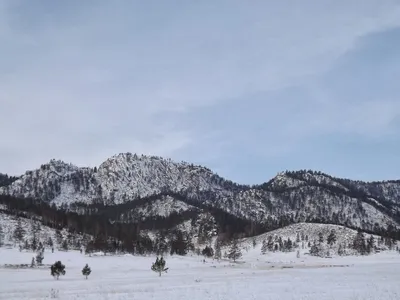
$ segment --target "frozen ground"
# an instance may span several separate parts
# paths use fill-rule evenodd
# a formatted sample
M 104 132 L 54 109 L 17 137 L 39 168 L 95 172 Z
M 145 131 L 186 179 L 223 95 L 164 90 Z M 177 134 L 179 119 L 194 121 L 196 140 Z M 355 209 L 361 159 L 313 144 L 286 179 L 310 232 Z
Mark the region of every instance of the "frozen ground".
M 58 299 L 138 299 L 142 300 L 153 299 L 194 300 L 221 299 L 300 300 L 304 299 L 311 300 L 394 300 L 400 299 L 400 255 L 395 252 L 388 252 L 366 257 L 315 258 L 303 255 L 298 259 L 296 253 L 259 255 L 258 249 L 244 253 L 243 259 L 237 265 L 224 261 L 219 263 L 208 260 L 204 264 L 201 257 L 195 256 L 180 257 L 176 256 L 165 258 L 170 269 L 165 276 L 160 277 L 149 269 L 155 257 L 138 257 L 129 255 L 119 256 L 86 256 L 77 252 L 46 252 L 43 264 L 50 264 L 59 259 L 66 265 L 66 274 L 57 281 L 51 277 L 49 269 L 7 269 L 3 264 L 29 264 L 34 254 L 13 249 L 0 248 L 0 299 L 50 299 L 51 289 L 58 291 Z M 91 267 L 92 273 L 87 281 L 83 278 L 81 271 L 86 262 Z

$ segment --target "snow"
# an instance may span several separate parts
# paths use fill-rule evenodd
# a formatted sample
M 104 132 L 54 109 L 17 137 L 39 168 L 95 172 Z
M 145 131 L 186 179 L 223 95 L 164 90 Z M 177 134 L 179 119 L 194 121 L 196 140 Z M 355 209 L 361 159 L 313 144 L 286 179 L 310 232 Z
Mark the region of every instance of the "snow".
M 49 238 L 51 238 L 55 247 L 59 247 L 62 246 L 57 243 L 56 230 L 52 228 L 42 225 L 40 221 L 21 217 L 19 219 L 21 222 L 21 227 L 25 230 L 24 236 L 24 240 L 31 242 L 33 236 L 32 229 L 34 225 L 40 226 L 38 234 L 37 239 L 43 243 L 46 244 Z M 18 217 L 8 215 L 4 213 L 0 212 L 0 226 L 4 233 L 4 243 L 9 244 L 16 244 L 16 242 L 13 238 L 13 234 L 18 222 Z M 60 232 L 63 239 L 68 238 L 68 230 L 64 229 L 60 231 Z M 82 241 L 83 237 L 81 234 L 75 234 L 74 236 L 76 240 Z
M 142 215 L 146 217 L 150 217 L 159 216 L 166 217 L 174 213 L 181 213 L 188 210 L 196 210 L 196 208 L 181 201 L 176 200 L 169 196 L 167 196 L 162 199 L 158 199 L 150 206 L 142 206 L 135 210 L 135 213 Z
M 111 256 L 95 256 L 89 257 L 74 251 L 68 252 L 45 252 L 43 263 L 47 265 L 59 260 L 66 265 L 66 274 L 57 281 L 51 277 L 49 267 L 29 269 L 6 269 L 3 264 L 29 264 L 34 253 L 20 252 L 16 249 L 8 249 L 0 248 L 0 272 L 1 288 L 0 299 L 50 299 L 51 290 L 58 292 L 58 299 L 163 299 L 186 300 L 227 299 L 234 300 L 238 299 L 327 300 L 383 300 L 400 299 L 399 273 L 400 255 L 395 252 L 386 252 L 365 257 L 338 257 L 330 259 L 317 258 L 303 255 L 298 259 L 295 252 L 287 253 L 273 253 L 263 256 L 250 251 L 244 253 L 243 259 L 236 264 L 225 261 L 217 262 L 209 259 L 203 264 L 202 257 L 189 255 L 185 257 L 175 256 L 166 258 L 168 273 L 160 277 L 150 270 L 151 263 L 155 260 L 155 256 L 143 257 L 127 255 Z M 86 281 L 80 271 L 87 262 L 91 268 L 92 273 Z

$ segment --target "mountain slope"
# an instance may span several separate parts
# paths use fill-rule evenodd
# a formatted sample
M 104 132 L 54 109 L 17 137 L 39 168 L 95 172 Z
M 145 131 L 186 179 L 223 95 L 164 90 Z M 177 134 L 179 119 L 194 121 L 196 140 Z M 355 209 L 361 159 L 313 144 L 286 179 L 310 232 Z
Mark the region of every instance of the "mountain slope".
M 235 191 L 247 188 L 221 178 L 206 168 L 182 162 L 178 163 L 157 157 L 138 156 L 127 153 L 114 156 L 103 163 L 98 168 L 81 168 L 59 161 L 52 160 L 49 164 L 42 165 L 40 169 L 29 171 L 20 178 L 8 186 L 0 188 L 0 193 L 20 197 L 37 198 L 60 205 L 81 202 L 89 204 L 97 203 L 112 204 L 119 204 L 166 191 L 192 193 L 207 191 L 212 191 L 229 196 Z
M 53 160 L 36 170 L 28 172 L 16 180 L 0 188 L 0 194 L 24 198 L 40 199 L 45 202 L 82 213 L 102 214 L 111 220 L 136 223 L 157 218 L 180 218 L 181 222 L 212 210 L 215 218 L 222 215 L 242 220 L 250 227 L 244 230 L 250 235 L 263 231 L 276 229 L 293 223 L 312 222 L 336 224 L 381 234 L 385 232 L 397 235 L 400 231 L 400 181 L 378 182 L 369 183 L 337 178 L 318 172 L 307 171 L 285 172 L 279 174 L 268 182 L 261 185 L 252 186 L 240 185 L 224 179 L 213 173 L 209 169 L 183 162 L 179 163 L 158 157 L 140 156 L 127 153 L 114 156 L 104 162 L 97 168 L 80 168 L 73 165 Z

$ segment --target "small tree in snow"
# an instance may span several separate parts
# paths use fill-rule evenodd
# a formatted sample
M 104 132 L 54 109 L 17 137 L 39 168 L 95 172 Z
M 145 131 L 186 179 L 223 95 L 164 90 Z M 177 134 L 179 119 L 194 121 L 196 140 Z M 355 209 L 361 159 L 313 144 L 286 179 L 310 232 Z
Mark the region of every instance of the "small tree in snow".
M 4 241 L 4 233 L 2 228 L 0 224 L 0 247 L 3 245 Z
M 215 249 L 214 258 L 218 260 L 220 260 L 222 258 L 221 247 L 220 242 L 217 240 L 215 243 Z
M 87 279 L 91 272 L 91 270 L 89 266 L 88 265 L 87 263 L 84 268 L 82 270 L 83 277 L 84 275 L 86 279 Z
M 268 245 L 266 240 L 263 240 L 261 250 L 261 254 L 264 255 L 265 255 L 268 249 Z
M 311 246 L 310 251 L 309 250 L 310 255 L 315 256 L 323 256 L 323 251 L 322 246 L 319 242 L 318 244 L 314 241 L 313 245 Z
M 153 263 L 151 269 L 152 270 L 157 273 L 159 273 L 159 275 L 160 277 L 163 272 L 167 272 L 168 268 L 165 268 L 166 263 L 163 257 L 159 258 L 157 256 L 156 262 Z
M 336 241 L 337 240 L 335 230 L 332 229 L 328 237 L 327 238 L 327 244 L 330 246 L 332 246 Z
M 51 271 L 51 276 L 52 276 L 58 280 L 60 275 L 65 275 L 66 271 L 65 270 L 65 265 L 62 264 L 61 261 L 57 261 L 50 267 Z
M 339 247 L 337 252 L 339 256 L 343 256 L 345 253 L 345 247 L 341 244 L 339 244 Z
M 319 244 L 322 244 L 324 241 L 323 233 L 321 231 L 319 234 Z
M 39 265 L 41 265 L 44 258 L 44 254 L 43 251 L 39 251 L 36 256 L 36 263 Z
M 33 268 L 35 265 L 35 259 L 33 256 L 32 258 L 30 267 Z
M 16 226 L 14 230 L 13 235 L 15 241 L 22 242 L 25 235 L 25 230 L 22 226 L 22 223 L 20 218 L 19 217 Z
M 273 252 L 271 251 L 275 251 L 275 243 L 273 239 L 272 235 L 268 237 L 267 246 L 268 251 Z
M 49 247 L 53 247 L 53 241 L 51 237 L 49 237 L 47 243 L 47 244 Z
M 298 232 L 296 236 L 296 243 L 300 243 L 301 239 L 300 241 L 300 233 Z
M 206 246 L 202 251 L 202 255 L 206 257 L 213 257 L 214 255 L 214 251 L 210 246 Z
M 255 249 L 257 245 L 257 241 L 254 237 L 253 239 L 252 241 L 253 247 L 253 249 Z
M 68 248 L 68 243 L 67 239 L 64 239 L 62 243 L 62 249 L 66 251 L 68 251 L 68 250 L 69 246 Z
M 229 251 L 228 256 L 229 259 L 233 259 L 234 262 L 242 256 L 242 254 L 238 244 L 238 241 L 235 239 L 232 244 Z
M 368 254 L 370 254 L 372 251 L 373 253 L 373 251 L 375 247 L 375 240 L 372 234 L 369 239 L 367 241 L 367 245 L 366 249 Z
M 360 231 L 359 230 L 353 241 L 353 249 L 357 251 L 362 255 L 363 255 L 367 254 L 367 250 L 366 246 L 364 233 Z

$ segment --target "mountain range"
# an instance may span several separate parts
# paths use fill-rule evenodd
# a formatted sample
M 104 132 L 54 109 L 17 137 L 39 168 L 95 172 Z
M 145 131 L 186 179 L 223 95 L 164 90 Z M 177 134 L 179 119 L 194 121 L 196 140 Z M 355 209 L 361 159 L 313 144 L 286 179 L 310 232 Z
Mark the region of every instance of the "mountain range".
M 400 238 L 400 180 L 373 182 L 367 182 L 338 178 L 319 172 L 307 170 L 281 172 L 269 181 L 258 185 L 242 185 L 223 178 L 214 173 L 210 169 L 184 162 L 177 162 L 159 157 L 123 153 L 109 158 L 97 168 L 79 167 L 55 159 L 19 177 L 0 176 L 0 195 L 5 195 L 19 199 L 34 199 L 60 210 L 68 211 L 83 215 L 105 215 L 110 222 L 141 224 L 148 229 L 165 226 L 169 228 L 185 227 L 191 234 L 199 236 L 201 231 L 216 232 L 228 224 L 236 231 L 249 235 L 253 235 L 272 230 L 296 223 L 314 223 L 335 224 L 376 234 Z M 164 221 L 159 227 L 149 224 L 155 219 Z

